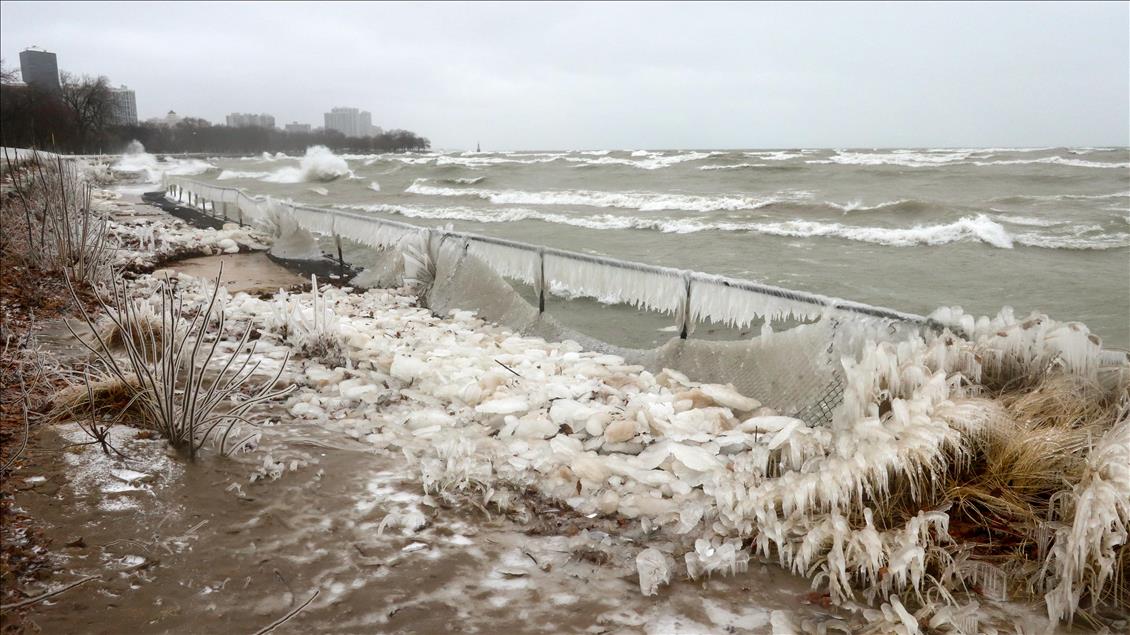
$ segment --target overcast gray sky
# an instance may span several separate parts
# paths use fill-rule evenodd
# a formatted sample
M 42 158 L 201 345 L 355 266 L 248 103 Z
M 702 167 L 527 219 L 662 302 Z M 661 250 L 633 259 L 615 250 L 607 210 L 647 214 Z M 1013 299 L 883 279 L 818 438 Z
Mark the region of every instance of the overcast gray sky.
M 320 125 L 324 111 L 339 104 L 371 110 L 374 124 L 410 129 L 431 139 L 435 147 L 501 149 L 1121 145 L 1130 144 L 1130 7 L 1129 3 L 867 4 L 632 4 L 154 3 L 53 3 L 1 2 L 0 47 L 6 66 L 18 66 L 18 51 L 33 44 L 57 53 L 61 70 L 105 75 L 136 90 L 139 116 L 149 118 L 171 110 L 221 123 L 229 112 L 268 112 L 281 124 L 294 120 Z

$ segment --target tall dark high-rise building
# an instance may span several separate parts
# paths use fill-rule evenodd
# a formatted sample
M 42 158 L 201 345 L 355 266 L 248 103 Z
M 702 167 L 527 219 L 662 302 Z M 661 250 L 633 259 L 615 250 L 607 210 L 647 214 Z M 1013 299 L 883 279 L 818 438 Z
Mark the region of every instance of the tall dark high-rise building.
M 56 92 L 61 92 L 56 55 L 50 52 L 32 49 L 27 49 L 19 53 L 22 80 L 27 84 L 36 86 Z
M 111 102 L 111 117 L 113 122 L 119 125 L 137 125 L 138 121 L 137 114 L 135 92 L 129 89 L 123 85 L 119 88 L 110 88 Z

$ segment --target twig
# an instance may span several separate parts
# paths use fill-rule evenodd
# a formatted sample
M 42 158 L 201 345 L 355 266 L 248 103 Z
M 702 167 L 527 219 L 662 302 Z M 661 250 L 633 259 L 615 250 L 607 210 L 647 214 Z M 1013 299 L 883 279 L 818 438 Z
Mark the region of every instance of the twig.
M 22 405 L 22 416 L 24 424 L 24 437 L 20 449 L 0 468 L 0 472 L 6 472 L 16 461 L 26 449 L 30 432 L 30 424 L 28 414 L 28 395 L 24 381 L 22 371 L 19 375 Z
M 522 377 L 521 375 L 508 366 L 496 359 L 494 361 L 507 370 L 520 378 Z
M 5 611 L 31 605 L 43 600 L 57 595 L 91 580 L 100 578 L 100 575 L 91 575 L 57 589 L 11 604 L 0 605 L 0 611 Z
M 263 635 L 270 632 L 295 616 L 314 600 L 318 596 L 320 592 L 319 590 L 315 590 L 312 596 L 301 605 L 296 608 L 285 616 L 261 630 L 256 632 L 255 635 Z

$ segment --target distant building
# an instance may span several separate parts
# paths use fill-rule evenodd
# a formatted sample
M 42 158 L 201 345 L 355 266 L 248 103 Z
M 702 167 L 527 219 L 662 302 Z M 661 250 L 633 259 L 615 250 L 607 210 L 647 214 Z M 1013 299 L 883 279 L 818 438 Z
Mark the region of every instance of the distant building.
M 374 129 L 371 122 L 371 113 L 354 108 L 342 107 L 336 107 L 324 115 L 325 126 L 326 130 L 335 130 L 349 137 L 361 137 L 374 135 Z
M 111 88 L 111 119 L 114 124 L 119 125 L 136 125 L 138 121 L 135 94 L 135 92 L 123 85 L 118 88 Z
M 162 118 L 152 118 L 146 121 L 148 124 L 167 127 L 171 127 L 175 126 L 183 120 L 183 118 L 176 114 L 175 111 L 170 110 L 166 116 Z
M 303 124 L 295 122 L 292 122 L 285 125 L 285 131 L 289 133 L 311 133 L 311 124 Z
M 265 114 L 253 114 L 233 113 L 226 116 L 227 127 L 246 127 L 275 128 L 275 119 L 273 115 Z
M 30 48 L 19 53 L 22 80 L 29 85 L 34 85 L 56 93 L 61 92 L 56 54 L 49 52 Z

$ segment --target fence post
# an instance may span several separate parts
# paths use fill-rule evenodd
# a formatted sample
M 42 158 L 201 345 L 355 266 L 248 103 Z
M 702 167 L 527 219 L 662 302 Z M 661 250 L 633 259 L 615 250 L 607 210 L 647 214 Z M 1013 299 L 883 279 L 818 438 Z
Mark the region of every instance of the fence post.
M 684 301 L 684 307 L 682 313 L 682 322 L 680 332 L 680 339 L 685 340 L 688 338 L 689 329 L 691 318 L 691 293 L 692 279 L 690 275 L 687 275 L 685 285 L 686 293 Z
M 545 310 L 545 284 L 544 249 L 538 249 L 539 261 L 539 269 L 537 281 L 537 285 L 539 297 L 539 314 L 544 314 Z

